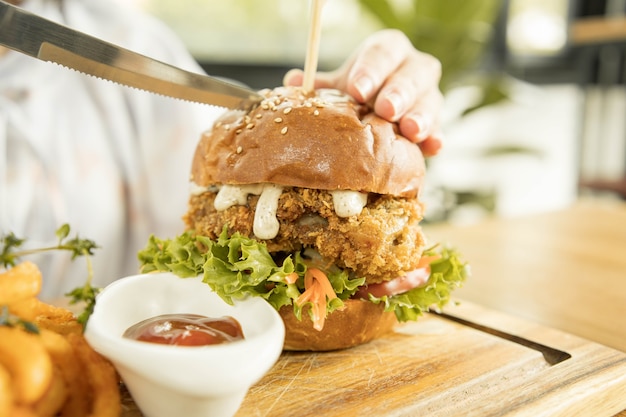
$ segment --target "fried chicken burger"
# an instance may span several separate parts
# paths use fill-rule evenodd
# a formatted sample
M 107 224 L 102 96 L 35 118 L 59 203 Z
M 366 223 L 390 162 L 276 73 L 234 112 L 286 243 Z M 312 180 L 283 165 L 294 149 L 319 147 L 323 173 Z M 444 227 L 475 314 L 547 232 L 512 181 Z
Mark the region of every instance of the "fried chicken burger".
M 465 279 L 465 268 L 454 252 L 444 248 L 428 248 L 420 226 L 424 208 L 418 197 L 424 181 L 425 163 L 419 147 L 398 134 L 397 125 L 381 119 L 367 106 L 336 90 L 305 91 L 294 86 L 261 91 L 265 99 L 249 112 L 227 111 L 200 140 L 193 159 L 191 173 L 192 189 L 188 211 L 184 217 L 187 229 L 177 246 L 187 248 L 183 257 L 168 254 L 165 262 L 155 262 L 155 252 L 168 249 L 168 242 L 154 240 L 143 253 L 144 272 L 167 263 L 170 270 L 190 267 L 188 275 L 203 273 L 205 281 L 227 301 L 251 295 L 264 297 L 280 312 L 286 327 L 285 349 L 322 351 L 352 347 L 372 340 L 391 330 L 398 321 L 412 320 L 432 306 L 441 306 L 449 300 L 450 292 Z M 191 265 L 196 248 L 205 256 Z

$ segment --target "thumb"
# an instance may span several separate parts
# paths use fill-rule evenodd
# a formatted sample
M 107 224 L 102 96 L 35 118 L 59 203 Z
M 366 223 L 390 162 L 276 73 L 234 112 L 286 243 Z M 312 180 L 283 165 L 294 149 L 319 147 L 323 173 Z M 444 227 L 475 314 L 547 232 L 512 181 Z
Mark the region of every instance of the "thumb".
M 301 86 L 303 82 L 303 71 L 295 68 L 290 70 L 284 75 L 283 80 L 283 86 Z
M 335 77 L 333 72 L 317 72 L 315 76 L 314 88 L 338 88 Z M 300 69 L 292 69 L 287 72 L 283 78 L 283 85 L 288 86 L 302 86 L 304 77 L 304 72 Z

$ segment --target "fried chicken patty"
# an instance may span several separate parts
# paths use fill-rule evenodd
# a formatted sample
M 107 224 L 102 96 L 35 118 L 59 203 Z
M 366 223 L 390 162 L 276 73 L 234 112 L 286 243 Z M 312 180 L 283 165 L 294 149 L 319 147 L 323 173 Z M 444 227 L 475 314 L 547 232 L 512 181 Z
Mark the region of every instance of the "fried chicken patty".
M 331 194 L 327 191 L 293 187 L 285 187 L 278 204 L 277 216 L 280 226 L 278 235 L 270 240 L 264 240 L 270 253 L 281 252 L 292 252 L 309 248 L 315 248 L 324 259 L 341 268 L 353 271 L 356 277 L 365 277 L 367 283 L 375 283 L 396 278 L 416 268 L 424 247 L 424 240 L 419 223 L 423 216 L 423 205 L 415 198 L 400 198 L 370 193 L 367 205 L 359 215 L 343 218 L 336 215 Z M 188 230 L 194 230 L 196 234 L 216 239 L 222 231 L 224 225 L 228 225 L 229 234 L 236 232 L 255 239 L 253 228 L 254 212 L 259 196 L 249 195 L 246 205 L 236 205 L 219 212 L 213 207 L 217 192 L 207 191 L 201 194 L 191 196 L 188 211 L 183 219 Z

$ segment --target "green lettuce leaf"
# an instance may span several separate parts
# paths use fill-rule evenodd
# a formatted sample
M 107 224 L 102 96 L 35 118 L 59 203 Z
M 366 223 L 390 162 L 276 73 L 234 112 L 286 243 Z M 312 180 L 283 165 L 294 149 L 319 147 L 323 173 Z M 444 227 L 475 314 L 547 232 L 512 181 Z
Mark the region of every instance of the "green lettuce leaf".
M 138 252 L 137 256 L 141 265 L 140 272 L 147 273 L 158 271 L 164 271 L 171 272 L 180 277 L 195 277 L 202 273 L 205 261 L 204 248 L 209 247 L 212 242 L 208 239 L 196 236 L 190 232 L 186 232 L 173 239 L 161 239 L 152 235 L 149 239 L 144 249 Z
M 375 297 L 370 294 L 370 301 L 377 303 L 384 303 L 386 311 L 394 311 L 399 322 L 415 320 L 431 308 L 441 308 L 450 301 L 452 291 L 462 285 L 469 275 L 469 266 L 461 260 L 459 252 L 451 248 L 433 248 L 424 252 L 423 256 L 440 255 L 441 257 L 430 264 L 431 273 L 426 285 L 414 289 L 404 293 L 392 296 Z
M 138 253 L 142 272 L 167 271 L 184 278 L 202 275 L 204 281 L 223 299 L 230 304 L 235 300 L 251 296 L 262 297 L 278 310 L 283 306 L 292 305 L 296 318 L 301 319 L 303 310 L 307 304 L 299 305 L 295 302 L 304 291 L 304 276 L 308 266 L 319 267 L 319 263 L 306 259 L 298 252 L 287 256 L 279 266 L 269 253 L 265 244 L 237 233 L 229 236 L 225 227 L 217 240 L 213 241 L 205 237 L 195 235 L 190 230 L 172 239 L 160 239 L 151 235 L 145 248 Z M 449 301 L 451 292 L 462 285 L 469 273 L 469 268 L 461 259 L 459 253 L 453 249 L 435 247 L 424 252 L 424 257 L 437 254 L 441 257 L 430 264 L 431 274 L 426 285 L 398 295 L 378 297 L 370 296 L 370 301 L 385 304 L 385 311 L 394 311 L 399 321 L 414 320 L 431 308 L 441 308 Z M 334 267 L 324 271 L 338 297 L 327 304 L 327 314 L 339 308 L 365 283 L 365 278 L 353 278 L 345 271 Z M 297 273 L 298 279 L 293 284 L 285 278 Z
M 265 244 L 237 233 L 229 236 L 225 227 L 216 242 L 204 237 L 194 235 L 190 230 L 172 239 L 160 239 L 151 235 L 145 248 L 138 253 L 142 274 L 157 271 L 171 272 L 183 278 L 202 275 L 204 281 L 226 302 L 232 304 L 233 300 L 253 296 L 263 297 L 277 310 L 286 305 L 293 305 L 294 313 L 300 319 L 302 309 L 307 305 L 299 306 L 294 302 L 304 291 L 304 275 L 307 269 L 307 261 L 299 252 L 288 256 L 278 265 L 269 253 Z M 344 271 L 325 271 L 338 297 L 327 304 L 327 313 L 343 306 L 343 301 L 351 297 L 364 282 L 364 278 L 353 279 Z M 285 277 L 295 273 L 299 276 L 295 283 L 289 283 Z

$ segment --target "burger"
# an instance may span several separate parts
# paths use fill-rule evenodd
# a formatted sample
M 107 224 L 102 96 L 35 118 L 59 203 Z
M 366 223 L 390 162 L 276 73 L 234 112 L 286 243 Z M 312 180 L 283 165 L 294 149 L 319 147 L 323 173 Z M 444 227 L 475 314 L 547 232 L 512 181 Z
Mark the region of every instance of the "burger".
M 337 90 L 323 89 L 310 92 L 297 87 L 281 87 L 261 91 L 264 99 L 248 112 L 234 110 L 224 113 L 200 139 L 191 166 L 191 189 L 188 210 L 184 217 L 186 232 L 172 240 L 162 240 L 153 236 L 145 249 L 139 253 L 143 271 L 168 270 L 183 276 L 203 275 L 205 282 L 227 302 L 247 296 L 262 296 L 278 310 L 287 328 L 284 349 L 322 351 L 349 348 L 372 340 L 392 330 L 399 321 L 413 320 L 433 306 L 442 307 L 450 298 L 450 292 L 464 281 L 467 269 L 454 250 L 437 246 L 429 247 L 421 228 L 425 208 L 419 198 L 424 183 L 425 163 L 419 147 L 400 135 L 396 124 L 378 117 L 370 107 Z

